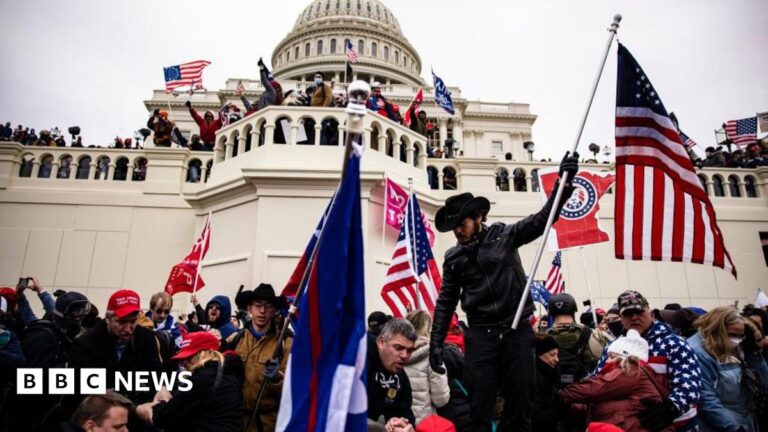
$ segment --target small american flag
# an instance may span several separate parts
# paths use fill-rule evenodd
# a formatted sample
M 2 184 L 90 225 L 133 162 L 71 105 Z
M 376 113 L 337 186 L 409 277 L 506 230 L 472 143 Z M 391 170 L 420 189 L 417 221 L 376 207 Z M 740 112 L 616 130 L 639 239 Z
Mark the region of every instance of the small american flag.
M 438 267 L 432 253 L 424 224 L 421 217 L 412 218 L 412 214 L 421 215 L 421 211 L 415 194 L 411 194 L 405 216 L 405 220 L 402 225 L 390 266 L 388 270 L 381 294 L 385 302 L 391 309 L 394 317 L 404 317 L 409 311 L 417 309 L 433 312 L 436 299 L 441 288 L 441 278 Z M 416 250 L 415 255 L 413 249 L 415 239 Z
M 725 246 L 722 233 L 717 225 L 715 211 L 695 171 L 678 133 L 655 89 L 646 74 L 628 50 L 619 43 L 616 112 L 616 184 L 614 218 L 615 222 L 615 254 L 618 259 L 703 263 L 723 268 L 736 276 L 736 270 Z
M 680 131 L 679 134 L 680 138 L 682 142 L 688 150 L 689 150 L 698 145 L 695 141 L 685 134 L 684 132 Z
M 345 53 L 347 57 L 348 62 L 353 64 L 357 62 L 359 56 L 357 51 L 354 47 L 351 41 L 347 40 L 346 43 L 345 49 Z
M 245 92 L 245 88 L 242 82 L 243 81 L 238 81 L 237 86 L 237 91 L 239 94 L 243 94 Z
M 755 117 L 728 121 L 725 125 L 726 136 L 735 144 L 739 146 L 748 145 L 756 141 L 757 127 L 757 118 Z
M 166 91 L 170 92 L 178 87 L 189 86 L 193 89 L 198 88 L 202 88 L 202 73 L 204 68 L 211 63 L 208 61 L 200 60 L 168 67 L 164 67 L 164 74 L 166 85 Z
M 553 296 L 564 292 L 565 286 L 563 275 L 561 271 L 562 262 L 561 259 L 561 253 L 559 250 L 553 259 L 552 266 L 546 280 L 545 285 L 546 288 Z

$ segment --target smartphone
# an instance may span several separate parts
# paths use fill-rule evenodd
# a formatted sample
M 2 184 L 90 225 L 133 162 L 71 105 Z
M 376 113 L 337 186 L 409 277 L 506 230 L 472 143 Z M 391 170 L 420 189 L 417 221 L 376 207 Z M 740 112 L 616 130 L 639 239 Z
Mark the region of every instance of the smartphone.
M 17 287 L 24 287 L 24 288 L 28 287 L 31 278 L 27 277 L 21 277 L 18 282 Z

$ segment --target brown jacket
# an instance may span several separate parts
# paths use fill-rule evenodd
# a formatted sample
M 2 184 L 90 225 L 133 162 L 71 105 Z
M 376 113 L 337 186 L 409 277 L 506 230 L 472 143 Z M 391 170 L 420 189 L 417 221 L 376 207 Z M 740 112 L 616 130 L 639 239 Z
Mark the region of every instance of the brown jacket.
M 333 98 L 333 93 L 329 85 L 324 82 L 322 85 L 316 88 L 311 97 L 311 107 L 328 107 L 332 106 Z
M 244 409 L 244 425 L 248 422 L 253 411 L 264 376 L 266 362 L 272 358 L 279 335 L 273 325 L 272 332 L 257 340 L 249 330 L 245 330 L 235 349 L 244 364 L 245 378 L 243 389 Z M 279 380 L 274 383 L 269 383 L 266 388 L 259 409 L 261 421 L 264 427 L 264 432 L 273 432 L 275 429 L 287 359 L 292 345 L 292 338 L 286 337 L 284 345 L 284 355 L 278 372 Z M 256 419 L 251 425 L 249 431 L 257 432 Z
M 648 365 L 632 366 L 628 374 L 624 372 L 613 363 L 609 363 L 595 376 L 578 383 L 572 384 L 559 392 L 559 396 L 566 404 L 589 403 L 589 421 L 613 424 L 627 431 L 646 431 L 640 423 L 639 414 L 645 407 L 640 400 L 649 399 L 655 402 L 659 402 L 667 398 L 669 394 L 664 377 L 657 375 Z M 674 427 L 669 427 L 662 432 L 674 431 Z

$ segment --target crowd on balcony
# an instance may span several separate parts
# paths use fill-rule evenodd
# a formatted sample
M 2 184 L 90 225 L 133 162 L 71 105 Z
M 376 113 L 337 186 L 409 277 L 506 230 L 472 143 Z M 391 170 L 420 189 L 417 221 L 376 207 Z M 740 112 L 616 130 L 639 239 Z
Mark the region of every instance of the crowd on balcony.
M 717 168 L 757 168 L 763 166 L 768 166 L 768 148 L 762 147 L 758 144 L 752 144 L 743 149 L 739 148 L 732 151 L 727 151 L 720 146 L 716 147 L 708 147 L 705 151 L 705 157 L 701 158 L 689 151 L 695 166 L 702 168 L 708 167 Z

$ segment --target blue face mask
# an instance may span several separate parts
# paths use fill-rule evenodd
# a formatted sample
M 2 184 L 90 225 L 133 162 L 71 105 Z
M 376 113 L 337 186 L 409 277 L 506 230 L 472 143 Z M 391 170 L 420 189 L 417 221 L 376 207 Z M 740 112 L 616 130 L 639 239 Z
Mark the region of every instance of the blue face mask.
M 314 83 L 315 81 L 315 84 L 319 86 L 320 85 L 323 83 L 323 79 L 321 78 L 315 78 Z

